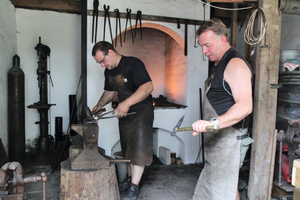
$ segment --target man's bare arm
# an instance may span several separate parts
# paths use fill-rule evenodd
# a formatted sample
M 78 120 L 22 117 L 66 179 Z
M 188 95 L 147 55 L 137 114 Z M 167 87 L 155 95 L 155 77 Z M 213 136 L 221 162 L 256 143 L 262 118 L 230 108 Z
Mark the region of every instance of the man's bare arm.
M 97 112 L 104 106 L 110 102 L 111 102 L 114 96 L 115 92 L 113 91 L 109 91 L 105 90 L 102 95 L 97 104 L 94 106 L 93 111 Z M 101 114 L 99 113 L 98 113 L 96 114 Z

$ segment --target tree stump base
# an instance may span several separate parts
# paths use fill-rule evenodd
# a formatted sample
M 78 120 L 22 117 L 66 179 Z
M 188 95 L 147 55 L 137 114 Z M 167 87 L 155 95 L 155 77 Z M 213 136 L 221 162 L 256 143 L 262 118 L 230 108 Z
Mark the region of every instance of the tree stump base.
M 69 159 L 68 160 L 61 162 L 61 170 L 60 193 L 60 200 L 106 200 L 110 199 L 115 200 L 120 200 L 120 197 L 118 188 L 118 184 L 116 176 L 115 164 L 111 162 L 109 168 L 94 169 L 74 170 L 71 169 L 71 165 Z

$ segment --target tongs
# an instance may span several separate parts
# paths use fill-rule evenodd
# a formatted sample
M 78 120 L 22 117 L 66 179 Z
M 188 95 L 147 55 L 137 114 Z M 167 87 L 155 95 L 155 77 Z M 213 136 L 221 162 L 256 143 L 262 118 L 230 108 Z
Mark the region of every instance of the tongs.
M 114 111 L 111 111 L 98 115 L 97 116 L 95 111 L 91 111 L 89 107 L 87 106 L 86 105 L 85 110 L 87 117 L 87 121 L 96 121 L 102 119 L 114 118 L 118 116 L 116 115 L 108 116 L 104 117 L 104 116 L 113 112 Z M 107 110 L 105 108 L 101 108 L 103 109 L 100 109 L 97 113 L 101 111 L 104 112 Z M 127 116 L 130 115 L 137 113 L 135 112 L 130 112 L 132 113 L 127 113 Z

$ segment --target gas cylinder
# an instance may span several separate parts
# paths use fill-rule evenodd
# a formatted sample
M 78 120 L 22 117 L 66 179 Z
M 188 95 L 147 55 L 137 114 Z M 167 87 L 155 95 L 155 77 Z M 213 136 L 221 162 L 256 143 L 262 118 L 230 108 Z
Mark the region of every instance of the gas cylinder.
M 12 68 L 8 71 L 8 141 L 9 149 L 8 153 L 10 161 L 17 161 L 19 162 L 25 160 L 25 99 L 25 90 L 24 77 L 25 77 L 24 73 L 20 67 L 20 57 L 16 54 L 13 58 L 13 64 Z

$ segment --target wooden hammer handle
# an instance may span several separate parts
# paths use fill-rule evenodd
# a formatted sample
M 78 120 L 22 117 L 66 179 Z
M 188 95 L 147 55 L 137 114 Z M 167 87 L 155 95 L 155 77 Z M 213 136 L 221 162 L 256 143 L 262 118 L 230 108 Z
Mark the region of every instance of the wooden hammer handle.
M 194 129 L 191 127 L 183 127 L 181 128 L 176 128 L 175 132 L 176 130 L 176 132 L 179 131 L 190 131 Z M 207 130 L 216 130 L 217 128 L 217 126 L 215 125 L 209 125 L 211 126 L 207 126 L 206 129 Z

